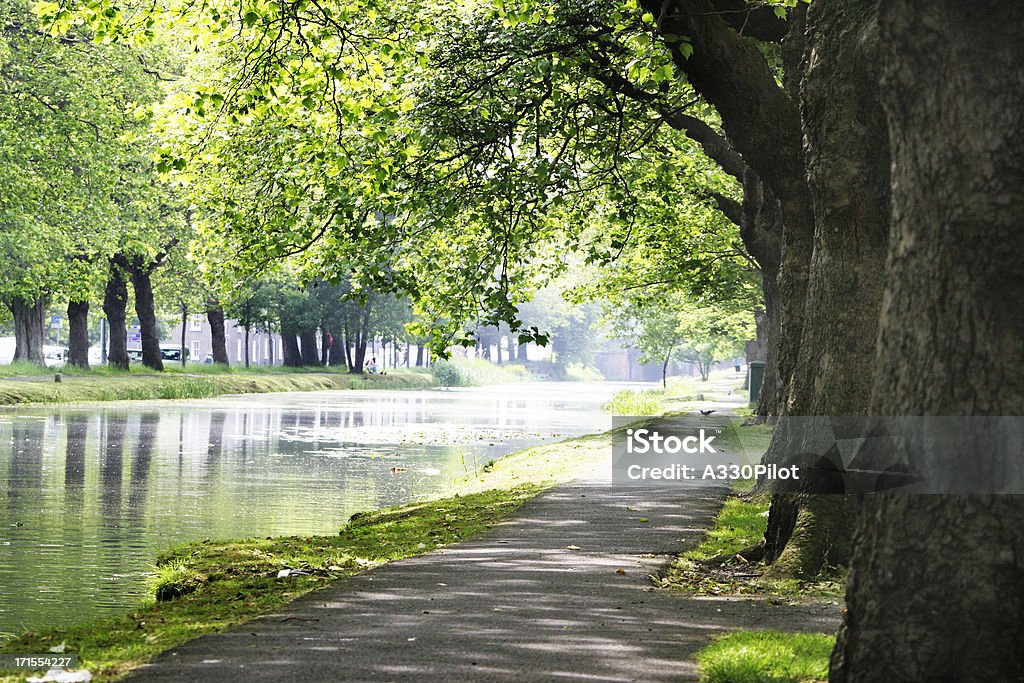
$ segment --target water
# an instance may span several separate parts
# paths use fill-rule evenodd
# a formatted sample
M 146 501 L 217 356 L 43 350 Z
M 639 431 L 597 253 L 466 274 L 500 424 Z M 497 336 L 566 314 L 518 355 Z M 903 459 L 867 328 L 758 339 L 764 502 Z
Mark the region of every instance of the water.
M 228 397 L 214 400 L 55 407 L 0 412 L 0 635 L 124 612 L 146 595 L 145 579 L 158 552 L 185 541 L 293 534 L 332 534 L 355 512 L 396 504 L 437 491 L 488 461 L 528 445 L 609 428 L 610 418 L 598 406 L 623 386 L 610 383 L 535 383 L 455 390 L 324 392 Z

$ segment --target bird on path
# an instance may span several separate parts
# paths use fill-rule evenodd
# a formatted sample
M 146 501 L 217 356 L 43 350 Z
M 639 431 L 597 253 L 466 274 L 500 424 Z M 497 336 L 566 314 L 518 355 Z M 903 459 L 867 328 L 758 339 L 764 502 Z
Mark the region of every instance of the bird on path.
M 713 409 L 705 410 L 702 409 L 698 411 L 703 415 L 707 416 L 715 412 L 717 412 Z

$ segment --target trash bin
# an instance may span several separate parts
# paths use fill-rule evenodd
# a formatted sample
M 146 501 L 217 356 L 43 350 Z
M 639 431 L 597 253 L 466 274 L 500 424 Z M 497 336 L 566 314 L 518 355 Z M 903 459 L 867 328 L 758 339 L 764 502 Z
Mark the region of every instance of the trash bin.
M 750 403 L 752 406 L 757 404 L 764 377 L 765 361 L 751 361 L 749 364 L 749 371 Z

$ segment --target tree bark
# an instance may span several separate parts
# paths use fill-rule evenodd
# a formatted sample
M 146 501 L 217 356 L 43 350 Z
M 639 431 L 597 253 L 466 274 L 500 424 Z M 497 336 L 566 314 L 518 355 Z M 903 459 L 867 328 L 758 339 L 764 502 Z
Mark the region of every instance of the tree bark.
M 894 0 L 882 4 L 880 22 L 883 68 L 881 97 L 887 116 L 892 154 L 892 228 L 884 302 L 880 319 L 872 412 L 881 415 L 1024 415 L 1024 273 L 1024 145 L 1019 115 L 1024 108 L 1024 81 L 1020 77 L 1024 56 L 1024 4 L 983 0 L 970 6 L 949 0 L 924 3 Z M 1024 500 L 1019 496 L 870 496 L 862 514 L 847 592 L 848 609 L 832 661 L 831 681 L 1024 681 Z M 971 450 L 963 449 L 964 467 L 970 467 Z
M 302 365 L 307 366 L 320 366 L 320 359 L 317 348 L 316 337 L 316 329 L 305 329 L 300 332 L 301 350 Z
M 764 375 L 758 401 L 754 414 L 764 419 L 777 416 L 781 409 L 783 386 L 779 373 L 778 356 L 782 333 L 781 322 L 781 297 L 778 283 L 781 265 L 783 230 L 782 219 L 778 201 L 753 170 L 748 169 L 743 176 L 744 199 L 740 221 L 740 235 L 746 249 L 759 266 L 762 278 L 762 291 L 765 303 L 763 327 L 765 340 L 764 357 L 759 359 L 765 362 Z M 763 326 L 759 322 L 759 335 Z
M 642 5 L 653 14 L 677 65 L 697 91 L 717 109 L 730 142 L 746 163 L 766 183 L 780 203 L 784 229 L 779 278 L 781 335 L 778 353 L 778 369 L 784 385 L 788 385 L 796 366 L 802 329 L 814 224 L 813 207 L 805 178 L 800 113 L 796 100 L 779 85 L 757 45 L 735 33 L 709 0 L 643 0 Z M 688 38 L 693 52 L 687 57 L 680 48 L 682 37 Z M 799 43 L 802 37 L 800 31 L 792 31 L 786 40 Z M 795 26 L 799 26 L 802 7 L 792 11 Z M 797 71 L 798 65 L 786 63 L 785 72 Z M 784 58 L 793 51 L 783 49 Z
M 19 298 L 12 299 L 6 303 L 14 318 L 15 336 L 15 352 L 13 360 L 34 363 L 42 366 L 45 362 L 43 348 L 45 339 L 44 326 L 44 319 L 46 307 L 46 300 L 42 296 L 34 300 L 26 300 Z
M 135 308 L 140 324 L 142 348 L 142 361 L 145 366 L 157 371 L 163 371 L 164 367 L 162 357 L 151 278 L 153 266 L 149 264 L 144 263 L 141 257 L 134 257 L 129 273 L 132 283 L 135 296 Z
M 858 0 L 833 0 L 812 5 L 809 14 L 801 98 L 809 188 L 813 200 L 815 221 L 814 248 L 809 272 L 803 330 L 796 370 L 792 377 L 785 414 L 793 416 L 864 415 L 868 413 L 889 221 L 889 153 L 885 138 L 886 122 L 878 99 L 877 28 L 877 2 Z M 840 499 L 817 499 L 813 495 L 787 500 L 772 500 L 778 518 L 770 520 L 765 556 L 773 563 L 768 576 L 812 577 L 828 564 L 847 564 L 851 529 L 847 505 Z M 802 442 L 803 430 L 778 429 L 764 462 L 785 465 L 794 454 L 810 452 Z M 804 481 L 809 494 L 820 488 L 815 481 Z
M 84 369 L 89 369 L 89 344 L 88 325 L 89 301 L 70 301 L 67 308 L 67 313 L 69 328 L 69 338 L 67 364 Z
M 424 347 L 421 343 L 416 346 L 417 351 L 416 354 L 416 359 L 415 363 L 416 367 L 423 367 L 424 361 Z
M 302 357 L 297 338 L 297 332 L 294 328 L 287 326 L 282 320 L 281 327 L 283 365 L 290 367 L 301 367 L 303 363 Z
M 250 342 L 251 334 L 251 327 L 247 325 L 244 329 L 243 350 L 244 348 L 244 368 L 249 369 L 251 362 Z
M 217 299 L 211 298 L 207 300 L 206 310 L 207 318 L 211 328 L 211 337 L 213 362 L 216 364 L 229 365 L 229 358 L 226 343 L 225 318 L 225 314 L 221 304 Z
M 117 255 L 111 259 L 110 270 L 105 288 L 103 308 L 109 329 L 109 344 L 107 354 L 107 360 L 108 366 L 127 371 L 129 367 L 129 361 L 127 353 L 127 336 L 126 313 L 128 298 L 128 292 L 125 280 L 125 272 L 126 262 L 123 256 Z

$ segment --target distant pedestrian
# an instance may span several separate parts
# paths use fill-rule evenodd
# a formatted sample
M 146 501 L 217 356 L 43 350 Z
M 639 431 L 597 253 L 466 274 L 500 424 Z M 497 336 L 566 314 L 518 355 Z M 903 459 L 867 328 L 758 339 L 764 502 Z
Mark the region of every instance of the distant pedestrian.
M 367 365 L 366 370 L 371 374 L 376 374 L 378 370 L 377 361 L 374 356 Z
M 742 361 L 739 357 L 735 357 L 737 358 L 734 358 L 734 369 L 737 374 L 740 373 L 741 369 Z

